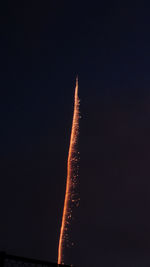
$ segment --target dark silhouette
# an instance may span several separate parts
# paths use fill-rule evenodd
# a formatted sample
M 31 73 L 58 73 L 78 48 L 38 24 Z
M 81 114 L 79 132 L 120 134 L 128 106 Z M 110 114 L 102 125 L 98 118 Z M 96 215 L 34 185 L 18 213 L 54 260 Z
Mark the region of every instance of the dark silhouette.
M 62 267 L 60 266 L 66 267 L 70 267 L 67 265 L 58 265 L 57 263 L 53 263 L 45 261 L 35 259 L 31 259 L 23 257 L 12 255 L 7 254 L 4 252 L 0 252 L 0 267 L 8 267 L 6 266 L 13 267 L 23 267 L 24 265 L 28 267 L 28 263 L 30 267 L 32 263 L 32 267 L 38 266 L 39 267 L 43 267 L 41 266 L 48 267 Z

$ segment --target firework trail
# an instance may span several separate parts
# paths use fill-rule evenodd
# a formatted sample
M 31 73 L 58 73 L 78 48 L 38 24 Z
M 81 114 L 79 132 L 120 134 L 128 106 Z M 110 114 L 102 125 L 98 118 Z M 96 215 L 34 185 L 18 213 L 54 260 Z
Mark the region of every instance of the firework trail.
M 67 167 L 67 171 L 66 190 L 64 204 L 62 219 L 62 223 L 61 225 L 59 242 L 58 251 L 58 264 L 64 264 L 64 249 L 65 241 L 67 241 L 68 235 L 67 233 L 68 229 L 69 222 L 71 218 L 71 214 L 72 212 L 71 207 L 72 203 L 77 201 L 75 198 L 74 190 L 77 180 L 77 176 L 75 168 L 77 161 L 77 153 L 76 146 L 78 138 L 79 130 L 79 108 L 78 87 L 78 78 L 76 78 L 76 83 L 74 99 L 74 108 L 72 125 L 70 141 L 68 156 Z

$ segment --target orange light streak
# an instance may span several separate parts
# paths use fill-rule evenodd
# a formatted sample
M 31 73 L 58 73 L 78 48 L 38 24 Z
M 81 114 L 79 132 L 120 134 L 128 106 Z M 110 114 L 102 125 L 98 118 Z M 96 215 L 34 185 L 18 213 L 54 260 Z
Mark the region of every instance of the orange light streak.
M 64 256 L 63 252 L 64 248 L 64 244 L 68 237 L 67 230 L 69 222 L 71 218 L 71 203 L 76 201 L 74 198 L 74 188 L 76 183 L 77 175 L 73 172 L 75 172 L 74 168 L 76 164 L 77 160 L 77 155 L 76 146 L 78 138 L 79 130 L 79 108 L 78 87 L 78 78 L 76 78 L 76 84 L 74 98 L 74 108 L 72 125 L 70 141 L 68 156 L 67 167 L 67 171 L 66 190 L 64 204 L 62 219 L 62 223 L 61 225 L 59 242 L 58 251 L 58 264 L 64 264 Z

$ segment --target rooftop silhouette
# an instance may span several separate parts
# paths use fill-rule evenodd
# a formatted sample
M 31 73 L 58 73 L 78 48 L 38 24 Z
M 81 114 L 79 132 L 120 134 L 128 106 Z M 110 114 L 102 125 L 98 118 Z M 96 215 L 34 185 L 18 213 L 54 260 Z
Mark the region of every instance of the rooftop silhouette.
M 59 264 L 46 261 L 44 261 L 36 259 L 29 258 L 17 256 L 15 255 L 11 255 L 4 252 L 0 252 L 0 267 L 23 267 L 25 265 L 27 267 L 36 267 L 34 266 L 39 267 L 62 267 L 60 266 L 66 267 L 70 267 L 67 265 L 59 265 Z

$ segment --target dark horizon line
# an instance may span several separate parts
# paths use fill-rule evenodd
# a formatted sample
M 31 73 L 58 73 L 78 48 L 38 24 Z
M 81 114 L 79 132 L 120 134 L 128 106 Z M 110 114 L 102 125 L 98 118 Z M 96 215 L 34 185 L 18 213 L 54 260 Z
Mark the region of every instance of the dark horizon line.
M 32 258 L 28 258 L 20 256 L 12 255 L 13 254 L 8 254 L 4 251 L 0 251 L 0 263 L 3 263 L 2 266 L 6 266 L 4 265 L 4 261 L 8 259 L 8 260 L 12 260 L 17 261 L 15 262 L 22 261 L 23 263 L 27 262 L 25 263 L 31 263 L 45 265 L 52 267 L 52 266 L 55 267 L 62 267 L 60 266 L 67 267 L 71 267 L 68 265 L 63 265 L 55 263 L 49 262 L 50 261 L 45 261 L 37 259 Z

